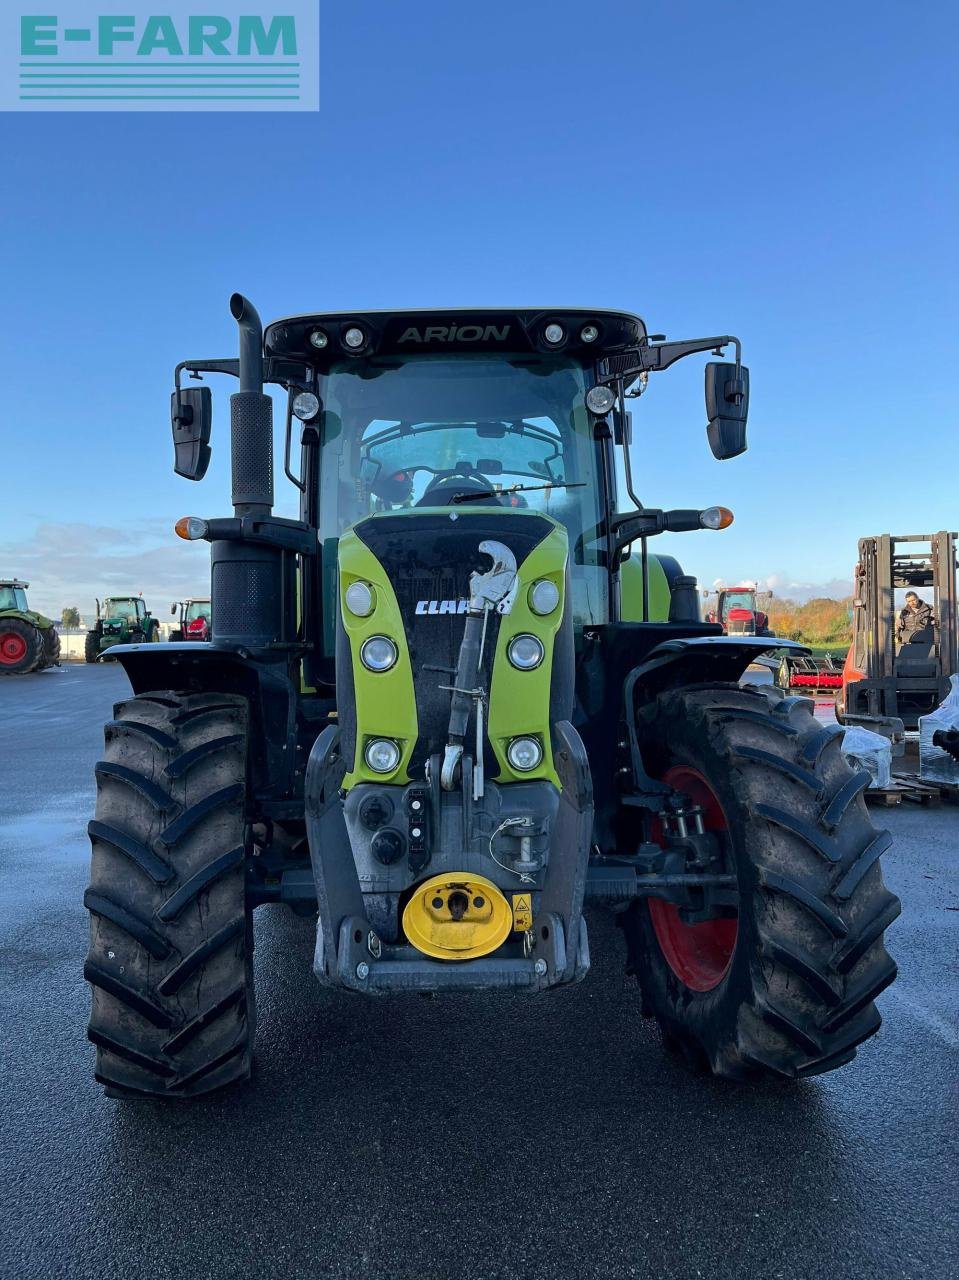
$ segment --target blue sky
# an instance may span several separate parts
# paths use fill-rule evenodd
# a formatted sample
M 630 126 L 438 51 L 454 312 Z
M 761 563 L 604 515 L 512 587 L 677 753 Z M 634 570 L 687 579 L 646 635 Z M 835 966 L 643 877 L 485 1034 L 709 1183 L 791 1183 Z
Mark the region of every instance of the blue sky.
M 640 4 L 619 0 L 538 3 L 330 0 L 321 9 L 321 109 L 318 115 L 0 115 L 7 194 L 0 208 L 4 255 L 3 348 L 9 373 L 4 409 L 4 499 L 0 509 L 0 570 L 31 577 L 35 605 L 52 610 L 130 585 L 158 605 L 204 587 L 204 550 L 178 545 L 167 531 L 180 513 L 228 513 L 228 384 L 215 383 L 214 463 L 203 486 L 173 476 L 167 412 L 173 365 L 182 357 L 233 355 L 236 335 L 226 302 L 235 288 L 253 298 L 264 318 L 321 308 L 558 303 L 632 308 L 672 338 L 736 332 L 753 375 L 749 455 L 718 465 L 705 445 L 701 362 L 693 358 L 654 378 L 637 412 L 639 490 L 650 505 L 731 505 L 738 519 L 731 530 L 660 541 L 706 584 L 739 577 L 842 586 L 862 534 L 956 527 L 957 166 L 955 60 L 959 7 L 952 3 Z

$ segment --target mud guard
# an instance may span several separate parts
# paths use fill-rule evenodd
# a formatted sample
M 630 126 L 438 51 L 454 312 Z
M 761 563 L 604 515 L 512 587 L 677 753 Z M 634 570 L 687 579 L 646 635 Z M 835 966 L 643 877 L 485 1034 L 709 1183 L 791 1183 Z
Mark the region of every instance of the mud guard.
M 737 682 L 745 670 L 762 655 L 776 649 L 787 650 L 797 656 L 809 655 L 810 650 L 799 643 L 777 637 L 734 637 L 719 635 L 673 638 L 658 645 L 628 675 L 624 691 L 628 705 L 639 685 L 644 696 L 651 697 L 668 688 L 704 682 Z
M 809 649 L 795 642 L 775 637 L 732 637 L 724 635 L 676 637 L 658 645 L 631 670 L 624 683 L 624 701 L 623 712 L 627 730 L 633 789 L 633 803 L 654 811 L 661 811 L 671 788 L 649 776 L 644 762 L 636 721 L 636 707 L 639 700 L 649 702 L 668 689 L 706 683 L 736 683 L 752 662 L 772 649 L 783 649 L 798 655 L 808 655 Z
M 219 642 L 181 641 L 116 645 L 102 652 L 101 657 L 111 656 L 121 664 L 135 694 L 164 690 L 182 693 L 207 692 L 237 694 L 246 697 L 250 705 L 250 760 L 257 798 L 268 803 L 271 798 L 282 798 L 291 794 L 295 752 L 288 745 L 296 741 L 297 690 L 289 674 L 286 654 L 270 662 L 258 660 L 245 647 Z

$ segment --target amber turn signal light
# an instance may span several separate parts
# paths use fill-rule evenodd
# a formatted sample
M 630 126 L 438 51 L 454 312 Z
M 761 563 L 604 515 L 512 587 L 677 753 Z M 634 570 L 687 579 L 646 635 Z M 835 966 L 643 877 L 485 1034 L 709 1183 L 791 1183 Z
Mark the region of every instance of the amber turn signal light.
M 730 509 L 720 506 L 716 506 L 703 510 L 700 514 L 700 523 L 703 528 L 717 530 L 729 527 L 734 522 L 734 515 Z
M 204 538 L 208 532 L 209 526 L 207 521 L 198 517 L 184 516 L 179 519 L 174 526 L 176 534 L 184 540 L 195 540 Z

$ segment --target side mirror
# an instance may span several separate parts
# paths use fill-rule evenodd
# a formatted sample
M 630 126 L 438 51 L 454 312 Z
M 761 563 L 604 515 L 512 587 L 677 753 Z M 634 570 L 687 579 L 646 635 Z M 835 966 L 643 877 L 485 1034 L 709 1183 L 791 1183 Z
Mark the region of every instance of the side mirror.
M 749 373 L 747 367 L 733 363 L 710 362 L 705 367 L 705 399 L 708 422 L 707 436 L 712 453 L 720 461 L 740 455 L 747 450 L 746 434 L 749 394 Z
M 174 602 L 171 606 L 171 615 L 175 615 L 177 611 L 177 606 Z
M 209 386 L 184 388 L 173 392 L 171 399 L 171 422 L 175 455 L 174 470 L 178 474 L 194 481 L 202 479 L 207 470 L 211 456 L 209 442 L 212 423 L 212 396 Z

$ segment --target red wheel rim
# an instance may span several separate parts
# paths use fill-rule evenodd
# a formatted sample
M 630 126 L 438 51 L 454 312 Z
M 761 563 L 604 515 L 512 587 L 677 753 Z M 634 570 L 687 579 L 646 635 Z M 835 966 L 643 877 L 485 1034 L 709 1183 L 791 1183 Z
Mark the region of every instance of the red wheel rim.
M 15 665 L 24 659 L 27 653 L 27 645 L 22 636 L 14 631 L 0 632 L 0 665 Z
M 665 960 L 676 977 L 689 989 L 696 992 L 707 992 L 719 985 L 729 969 L 735 949 L 738 933 L 738 919 L 724 918 L 692 924 L 683 921 L 676 905 L 651 896 L 647 902 L 654 931 Z M 704 825 L 707 831 L 725 831 L 729 827 L 719 800 L 703 775 L 689 766 L 677 765 L 666 771 L 663 780 L 687 796 L 703 809 Z

